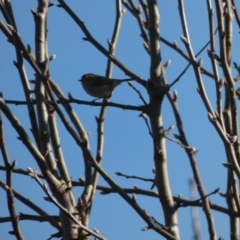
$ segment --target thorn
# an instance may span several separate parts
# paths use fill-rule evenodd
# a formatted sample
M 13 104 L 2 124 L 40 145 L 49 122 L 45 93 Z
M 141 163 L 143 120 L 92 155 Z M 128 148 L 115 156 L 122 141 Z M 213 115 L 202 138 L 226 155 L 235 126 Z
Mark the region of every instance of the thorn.
M 73 98 L 71 94 L 72 93 L 68 93 L 68 96 L 69 100 L 72 100 Z
M 145 49 L 149 52 L 150 48 L 149 47 L 149 42 L 148 44 L 145 40 L 143 43 Z
M 126 9 L 124 9 L 121 11 L 121 15 L 124 15 L 126 13 Z
M 141 231 L 145 231 L 149 230 L 149 226 L 144 226 L 146 227 L 141 228 Z
M 112 42 L 108 39 L 107 41 L 109 46 L 112 47 Z
M 173 93 L 173 101 L 176 102 L 177 101 L 178 93 L 176 89 L 175 89 Z
M 207 50 L 209 56 L 211 56 L 220 63 L 221 62 L 221 58 L 215 53 L 210 51 L 211 50 Z
M 143 119 L 147 120 L 147 115 L 146 114 L 142 112 L 138 117 L 142 117 Z
M 31 47 L 28 43 L 27 45 L 27 51 L 30 55 L 31 51 Z
M 176 139 L 181 141 L 181 137 L 177 134 L 173 134 Z
M 51 199 L 49 197 L 45 196 L 43 197 L 45 201 L 51 202 Z
M 98 234 L 100 235 L 100 233 L 98 229 L 94 228 L 93 227 L 93 231 Z
M 155 183 L 153 183 L 150 189 L 152 190 L 155 186 Z
M 18 161 L 14 160 L 11 166 L 12 171 L 15 167 L 17 163 L 17 162 Z
M 54 6 L 54 3 L 50 1 L 48 3 L 48 8 Z
M 164 131 L 167 133 L 168 133 L 176 126 L 173 124 L 169 127 L 167 127 L 169 128 Z
M 52 54 L 54 55 L 50 56 L 49 61 L 51 61 L 55 59 L 56 58 L 56 54 Z
M 176 41 L 174 39 L 173 44 L 175 49 L 178 49 L 178 45 Z
M 179 199 L 183 198 L 182 197 L 182 193 L 181 193 L 176 197 Z
M 29 173 L 33 173 L 34 172 L 32 168 L 28 167 L 27 168 L 27 169 Z
M 19 67 L 17 62 L 14 60 L 13 61 L 14 66 L 18 69 L 18 67 Z
M 238 66 L 236 62 L 233 62 L 234 68 L 238 70 L 239 67 Z
M 133 82 L 132 81 L 128 81 L 129 86 L 133 87 Z
M 40 15 L 33 9 L 31 9 L 32 15 L 33 13 L 34 18 L 38 17 Z
M 222 164 L 225 168 L 232 169 L 232 164 L 227 162 L 226 163 L 222 163 Z
M 203 60 L 204 59 L 200 58 L 197 64 L 198 64 L 199 67 L 201 67 L 203 62 Z
M 171 60 L 168 60 L 163 66 L 165 69 L 170 66 L 171 62 Z
M 81 178 L 78 178 L 79 182 L 85 184 L 86 183 L 85 179 Z
M 180 40 L 181 39 L 183 43 L 188 44 L 189 44 L 187 39 L 183 36 L 180 36 Z

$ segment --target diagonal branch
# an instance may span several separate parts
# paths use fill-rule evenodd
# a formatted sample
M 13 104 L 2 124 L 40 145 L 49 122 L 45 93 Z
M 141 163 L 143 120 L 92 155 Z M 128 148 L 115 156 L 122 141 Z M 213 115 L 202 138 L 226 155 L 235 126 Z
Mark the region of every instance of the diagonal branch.
M 98 239 L 103 240 L 105 240 L 105 238 L 91 230 L 86 227 L 82 224 L 74 217 L 72 213 L 71 213 L 65 208 L 58 203 L 51 194 L 48 189 L 45 183 L 44 185 L 32 169 L 28 168 L 29 174 L 31 177 L 35 179 L 35 180 L 41 187 L 47 195 L 48 197 L 51 201 L 55 205 L 69 217 L 78 227 L 84 230 L 90 234 Z
M 5 143 L 4 136 L 3 128 L 2 115 L 0 110 L 0 147 L 2 155 L 6 169 L 6 189 L 7 197 L 8 209 L 10 214 L 13 231 L 14 234 L 18 240 L 23 240 L 24 238 L 22 234 L 18 223 L 18 219 L 15 208 L 14 198 L 14 194 L 12 188 L 12 171 L 16 165 L 16 159 L 11 165 L 9 159 Z

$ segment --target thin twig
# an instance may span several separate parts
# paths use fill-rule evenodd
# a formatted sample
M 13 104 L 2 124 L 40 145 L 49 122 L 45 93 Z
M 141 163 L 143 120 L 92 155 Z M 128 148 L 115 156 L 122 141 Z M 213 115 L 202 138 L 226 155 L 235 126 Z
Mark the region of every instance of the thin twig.
M 28 168 L 29 174 L 32 178 L 36 179 L 35 180 L 40 186 L 47 195 L 48 197 L 55 206 L 56 206 L 68 216 L 77 226 L 87 232 L 91 235 L 97 238 L 98 239 L 103 240 L 107 240 L 102 236 L 89 229 L 83 225 L 74 217 L 72 213 L 69 212 L 69 211 L 56 201 L 54 197 L 52 196 L 47 187 L 45 183 L 44 185 L 38 177 L 34 170 Z
M 170 89 L 174 84 L 178 82 L 183 75 L 184 75 L 188 68 L 192 65 L 190 61 L 189 63 L 179 75 L 169 86 Z M 207 47 L 210 43 L 210 41 L 208 41 L 199 51 L 195 56 L 197 58 Z M 217 28 L 214 33 L 215 35 L 217 32 L 218 28 Z M 202 69 L 201 71 L 203 71 Z
M 5 143 L 4 136 L 3 127 L 2 114 L 0 110 L 0 147 L 2 155 L 6 169 L 6 189 L 8 208 L 10 214 L 11 220 L 11 221 L 13 229 L 13 233 L 16 237 L 19 240 L 23 240 L 24 238 L 21 232 L 20 227 L 18 223 L 18 218 L 16 212 L 14 200 L 14 194 L 12 188 L 12 171 L 16 165 L 16 159 L 11 165 L 10 163 L 10 159 L 9 159 Z
M 140 91 L 135 87 L 131 81 L 128 82 L 128 83 L 131 88 L 135 91 L 136 91 L 139 96 L 140 100 L 141 99 L 145 106 L 147 106 L 147 103 L 143 97 Z
M 187 204 L 194 204 L 199 202 L 206 198 L 207 198 L 212 195 L 215 194 L 217 194 L 219 192 L 219 188 L 216 189 L 210 193 L 205 195 L 202 197 L 198 199 L 189 201 L 186 205 L 186 203 L 182 204 L 184 203 L 177 204 L 177 208 L 181 207 L 185 207 L 189 205 Z
M 118 172 L 114 173 L 118 176 L 120 176 L 124 177 L 128 179 L 136 179 L 148 182 L 152 182 L 153 184 L 154 180 L 155 179 L 149 179 L 145 178 L 132 175 L 127 175 L 120 172 Z

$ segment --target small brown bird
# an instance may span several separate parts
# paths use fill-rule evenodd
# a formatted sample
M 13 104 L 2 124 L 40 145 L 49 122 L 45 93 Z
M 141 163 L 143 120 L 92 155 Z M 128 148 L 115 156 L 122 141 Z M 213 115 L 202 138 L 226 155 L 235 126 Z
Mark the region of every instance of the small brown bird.
M 129 81 L 134 79 L 124 79 L 120 80 L 107 78 L 103 76 L 98 75 L 89 73 L 90 74 L 84 74 L 81 79 L 82 85 L 85 91 L 90 95 L 94 97 L 100 98 L 104 98 L 110 96 L 110 95 L 116 86 L 117 86 L 123 82 Z

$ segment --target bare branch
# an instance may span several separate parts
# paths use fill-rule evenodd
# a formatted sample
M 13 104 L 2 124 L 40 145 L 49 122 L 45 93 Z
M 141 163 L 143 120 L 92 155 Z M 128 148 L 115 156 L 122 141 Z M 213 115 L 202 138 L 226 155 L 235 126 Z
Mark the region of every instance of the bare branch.
M 80 228 L 84 230 L 90 234 L 98 239 L 105 240 L 105 238 L 104 237 L 89 229 L 82 224 L 74 217 L 72 213 L 71 213 L 65 208 L 56 201 L 49 191 L 45 183 L 44 185 L 32 169 L 28 168 L 29 174 L 32 178 L 33 177 L 40 186 L 50 199 L 52 203 L 58 207 L 61 210 L 76 224 L 78 228 Z
M 24 238 L 21 232 L 20 227 L 18 223 L 18 219 L 15 208 L 14 198 L 14 194 L 12 188 L 12 171 L 15 167 L 16 163 L 16 159 L 11 165 L 8 155 L 6 147 L 4 137 L 3 126 L 2 115 L 0 110 L 0 147 L 2 155 L 6 169 L 6 191 L 7 195 L 8 209 L 9 211 L 14 234 L 18 240 L 23 240 Z

